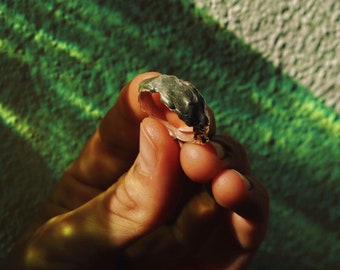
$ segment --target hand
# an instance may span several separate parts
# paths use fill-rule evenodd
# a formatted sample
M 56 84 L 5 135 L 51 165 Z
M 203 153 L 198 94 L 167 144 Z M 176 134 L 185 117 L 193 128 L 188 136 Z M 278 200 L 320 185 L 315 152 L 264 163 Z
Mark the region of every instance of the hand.
M 249 262 L 252 256 L 264 238 L 267 228 L 269 201 L 267 192 L 260 182 L 251 177 L 251 173 L 246 154 L 241 145 L 228 136 L 214 136 L 210 142 L 204 145 L 186 143 L 180 148 L 177 142 L 169 136 L 167 129 L 159 121 L 147 117 L 140 107 L 138 101 L 138 84 L 146 78 L 157 76 L 159 73 L 146 73 L 138 76 L 123 89 L 115 105 L 108 113 L 80 155 L 68 168 L 44 205 L 40 217 L 19 240 L 10 254 L 8 260 L 12 269 L 126 269 L 221 269 L 243 269 Z

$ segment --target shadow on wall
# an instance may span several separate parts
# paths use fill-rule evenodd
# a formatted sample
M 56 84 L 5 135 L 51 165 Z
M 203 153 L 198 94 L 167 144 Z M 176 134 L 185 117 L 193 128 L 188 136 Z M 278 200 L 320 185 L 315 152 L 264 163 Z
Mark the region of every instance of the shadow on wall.
M 136 74 L 148 70 L 153 70 L 176 75 L 192 82 L 204 93 L 210 106 L 214 109 L 220 132 L 228 132 L 246 145 L 252 161 L 255 175 L 263 180 L 270 191 L 273 203 L 269 236 L 252 266 L 264 265 L 266 269 L 276 269 L 278 261 L 285 270 L 291 265 L 289 258 L 304 269 L 332 268 L 339 262 L 335 255 L 340 253 L 339 234 L 335 224 L 339 224 L 340 218 L 337 208 L 340 196 L 339 175 L 339 116 L 311 95 L 308 90 L 287 76 L 231 33 L 221 29 L 200 11 L 183 1 L 138 1 L 110 1 L 59 3 L 47 8 L 44 1 L 28 1 L 27 6 L 8 1 L 8 10 L 24 14 L 31 27 L 26 27 L 26 32 L 30 31 L 31 35 L 23 36 L 13 32 L 12 25 L 4 25 L 20 46 L 19 51 L 30 60 L 25 68 L 30 69 L 30 78 L 16 81 L 12 86 L 0 78 L 5 91 L 0 94 L 1 100 L 22 117 L 49 131 L 62 121 L 61 132 L 71 134 L 70 139 L 59 140 L 62 136 L 43 137 L 38 141 L 49 149 L 41 153 L 50 168 L 58 167 L 58 171 L 79 151 L 80 143 L 72 143 L 72 138 L 79 138 L 82 143 L 93 130 L 97 119 L 89 121 L 88 117 L 79 115 L 78 109 L 66 104 L 57 93 L 61 87 L 67 93 L 75 93 L 98 109 L 107 110 L 113 89 L 117 90 Z M 23 65 L 15 60 L 3 58 L 8 66 Z M 38 186 L 44 182 L 37 183 L 31 175 L 25 181 Z M 14 89 L 24 89 L 33 95 L 23 95 Z M 20 73 L 25 74 L 25 70 L 13 70 L 13 79 Z M 46 110 L 54 108 L 54 115 L 46 114 Z M 71 144 L 72 154 L 67 153 Z M 20 53 L 12 52 L 21 59 Z M 57 158 L 50 157 L 55 151 Z M 11 151 L 9 146 L 4 151 Z
M 14 242 L 16 238 L 23 228 L 29 224 L 36 216 L 39 204 L 48 194 L 53 183 L 51 177 L 52 173 L 45 162 L 46 162 L 39 152 L 32 148 L 30 143 L 0 122 L 0 169 L 1 173 L 0 184 L 0 226 L 1 230 L 0 237 L 0 250 L 1 254 L 0 261 Z

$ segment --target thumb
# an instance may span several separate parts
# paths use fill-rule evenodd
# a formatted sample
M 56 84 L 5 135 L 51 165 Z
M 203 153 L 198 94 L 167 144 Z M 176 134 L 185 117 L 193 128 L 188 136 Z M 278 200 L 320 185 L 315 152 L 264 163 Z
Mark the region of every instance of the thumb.
M 108 224 L 110 227 L 112 242 L 115 246 L 122 246 L 154 229 L 168 218 L 176 204 L 176 198 L 178 198 L 179 188 L 179 180 L 182 173 L 179 161 L 179 145 L 169 135 L 167 130 L 159 121 L 149 118 L 145 118 L 141 124 L 140 133 L 140 151 L 135 162 L 128 172 L 120 178 L 118 182 L 106 191 L 102 205 L 106 206 L 104 214 L 108 217 Z
M 29 269 L 43 268 L 54 269 L 75 269 L 94 264 L 100 261 L 104 263 L 109 258 L 110 264 L 114 263 L 117 253 L 133 241 L 145 235 L 154 229 L 167 219 L 176 203 L 176 195 L 179 191 L 179 181 L 182 174 L 179 162 L 179 146 L 169 135 L 167 130 L 160 122 L 146 117 L 141 124 L 140 135 L 140 152 L 131 168 L 113 185 L 104 192 L 80 207 L 51 219 L 38 229 L 22 250 L 24 262 L 15 261 L 18 264 L 22 264 Z

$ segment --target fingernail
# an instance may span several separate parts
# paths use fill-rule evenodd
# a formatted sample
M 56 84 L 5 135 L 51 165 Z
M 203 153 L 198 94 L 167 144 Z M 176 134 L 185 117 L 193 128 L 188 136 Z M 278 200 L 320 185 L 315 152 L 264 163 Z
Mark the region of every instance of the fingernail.
M 148 133 L 153 130 L 145 128 L 142 122 L 140 130 L 140 154 L 139 152 L 140 158 L 140 168 L 144 173 L 149 174 L 155 169 L 157 161 L 157 150 L 151 138 L 152 138 L 150 134 Z
M 250 177 L 246 176 L 245 176 L 236 170 L 232 170 L 234 171 L 239 175 L 242 180 L 243 180 L 246 187 L 249 191 L 252 190 L 253 190 L 254 186 L 252 182 L 250 181 Z
M 223 160 L 226 156 L 225 152 L 222 146 L 219 144 L 215 142 L 211 142 L 213 141 L 210 142 L 214 149 L 218 158 L 221 160 Z
M 224 160 L 228 155 L 227 146 L 224 142 L 215 138 L 214 138 L 210 140 L 210 143 L 213 147 L 215 151 L 217 156 L 220 160 Z

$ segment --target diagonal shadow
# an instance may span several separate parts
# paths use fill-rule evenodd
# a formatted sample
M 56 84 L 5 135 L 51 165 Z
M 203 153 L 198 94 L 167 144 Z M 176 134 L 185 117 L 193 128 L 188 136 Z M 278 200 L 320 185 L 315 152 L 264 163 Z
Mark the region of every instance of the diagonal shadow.
M 195 15 L 195 9 L 184 1 L 96 1 L 100 13 L 86 15 L 84 4 L 75 2 L 73 10 L 68 4 L 51 2 L 53 8 L 48 12 L 39 5 L 33 7 L 17 4 L 14 8 L 27 15 L 27 19 L 36 26 L 55 36 L 57 40 L 63 40 L 91 51 L 93 60 L 86 64 L 71 60 L 67 55 L 57 54 L 52 56 L 44 55 L 47 66 L 56 66 L 56 60 L 65 61 L 62 67 L 79 79 L 81 71 L 87 70 L 97 75 L 83 78 L 83 86 L 90 86 L 85 93 L 90 96 L 101 91 L 108 84 L 114 85 L 113 89 L 118 89 L 134 74 L 147 70 L 157 70 L 165 73 L 174 74 L 194 82 L 204 93 L 216 114 L 220 132 L 228 132 L 240 140 L 246 145 L 254 165 L 254 173 L 264 181 L 275 201 L 288 206 L 290 210 L 297 209 L 325 231 L 334 233 L 339 237 L 337 229 L 340 219 L 338 208 L 340 195 L 339 176 L 339 116 L 312 96 L 308 90 L 287 76 L 231 33 L 223 30 L 205 17 Z M 324 259 L 310 258 L 306 265 L 318 264 L 329 265 L 333 262 L 326 250 L 319 251 L 315 246 L 315 254 L 324 255 Z M 286 224 L 275 214 L 271 220 L 272 230 L 284 231 Z M 103 19 L 95 20 L 94 16 L 107 16 L 111 13 L 122 21 L 112 26 L 112 20 Z M 42 77 L 40 82 L 35 81 L 35 90 L 38 84 L 46 87 L 56 82 L 49 77 Z M 96 97 L 98 106 L 106 107 L 110 93 L 104 92 L 102 99 Z M 284 236 L 273 233 L 285 250 L 289 250 L 289 244 L 285 244 Z M 88 127 L 88 119 L 79 117 L 77 127 Z M 57 21 L 52 15 L 57 9 L 64 12 Z M 25 100 L 21 108 L 32 108 L 32 102 Z M 65 82 L 65 87 L 71 91 L 76 86 L 69 82 Z M 57 117 L 67 121 L 76 113 L 71 113 L 69 118 L 62 114 Z M 75 132 L 71 122 L 63 128 Z M 299 232 L 295 232 L 296 246 L 299 247 Z M 113 78 L 108 81 L 101 80 L 102 77 Z M 32 45 L 23 43 L 23 49 Z M 305 243 L 301 248 L 307 248 L 309 243 Z M 87 15 L 93 19 L 86 22 Z
M 35 218 L 38 213 L 39 205 L 49 193 L 56 179 L 52 177 L 56 175 L 51 171 L 46 162 L 39 152 L 32 148 L 29 142 L 25 140 L 18 134 L 6 126 L 0 121 L 0 169 L 1 173 L 0 190 L 0 207 L 1 211 L 0 220 L 0 226 L 1 230 L 0 239 L 0 265 L 2 260 L 11 246 L 24 228 L 30 224 Z
M 153 1 L 141 1 L 134 3 L 123 1 L 98 1 L 99 4 L 122 14 L 129 24 L 134 24 L 143 37 L 142 45 L 136 40 L 128 40 L 130 55 L 141 61 L 141 65 L 167 73 L 173 73 L 195 82 L 213 104 L 219 115 L 220 130 L 230 132 L 249 146 L 256 170 L 265 180 L 275 195 L 275 199 L 287 201 L 303 210 L 308 216 L 315 217 L 318 224 L 321 220 L 326 229 L 335 230 L 334 224 L 325 213 L 325 209 L 333 207 L 335 202 L 328 202 L 321 208 L 315 208 L 314 204 L 316 197 L 310 195 L 332 194 L 340 189 L 335 181 L 337 176 L 335 168 L 340 163 L 337 159 L 339 142 L 338 136 L 339 119 L 332 109 L 328 108 L 311 95 L 309 91 L 287 76 L 231 33 L 219 29 L 217 25 L 200 21 L 183 8 L 181 1 L 166 1 L 161 5 Z M 148 49 L 146 43 L 156 43 L 158 48 Z M 322 191 L 310 189 L 311 182 Z M 313 115 L 313 111 L 318 111 L 319 117 Z M 166 31 L 170 25 L 172 31 Z M 301 193 L 303 189 L 311 191 Z M 268 180 L 275 178 L 275 183 Z M 307 106 L 312 106 L 308 112 Z

